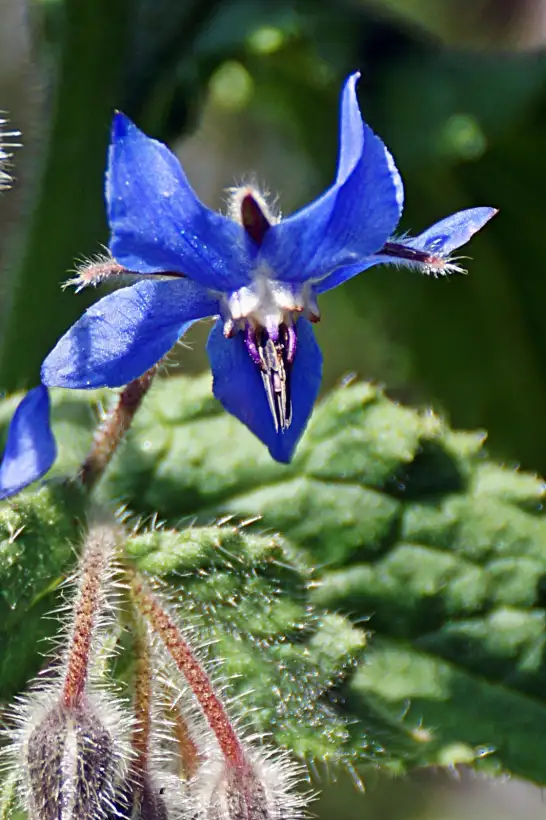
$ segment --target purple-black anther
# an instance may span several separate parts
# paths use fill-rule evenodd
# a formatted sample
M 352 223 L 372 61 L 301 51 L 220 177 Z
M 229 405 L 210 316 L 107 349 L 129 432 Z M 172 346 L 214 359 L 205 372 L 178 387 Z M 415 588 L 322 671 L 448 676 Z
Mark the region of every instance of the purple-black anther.
M 255 365 L 261 366 L 261 359 L 258 347 L 256 330 L 250 323 L 246 323 L 244 333 L 244 340 L 247 351 Z
M 295 325 L 285 325 L 286 331 L 286 341 L 285 356 L 287 364 L 292 364 L 295 358 L 296 351 L 297 347 L 297 334 Z

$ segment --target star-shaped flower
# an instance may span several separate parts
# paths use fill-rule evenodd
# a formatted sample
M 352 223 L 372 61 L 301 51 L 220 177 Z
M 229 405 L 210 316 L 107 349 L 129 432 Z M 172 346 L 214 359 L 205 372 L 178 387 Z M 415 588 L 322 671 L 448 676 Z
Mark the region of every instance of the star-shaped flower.
M 146 136 L 120 112 L 114 117 L 106 183 L 111 259 L 99 264 L 87 280 L 83 272 L 77 281 L 80 286 L 98 282 L 110 273 L 137 277 L 136 283 L 115 291 L 94 304 L 65 334 L 42 364 L 42 384 L 70 388 L 120 387 L 141 375 L 167 354 L 194 321 L 211 316 L 218 317 L 206 344 L 213 375 L 213 392 L 227 410 L 245 424 L 267 447 L 275 460 L 289 462 L 311 414 L 321 384 L 322 356 L 311 325 L 320 318 L 316 297 L 373 265 L 384 263 L 406 265 L 436 276 L 462 271 L 449 254 L 462 245 L 497 212 L 492 208 L 476 208 L 454 214 L 415 238 L 392 239 L 402 211 L 403 186 L 390 152 L 361 118 L 355 90 L 359 74 L 350 75 L 342 91 L 338 166 L 334 182 L 317 200 L 285 219 L 273 213 L 260 193 L 249 185 L 233 190 L 228 216 L 212 211 L 196 197 L 178 161 L 166 146 Z

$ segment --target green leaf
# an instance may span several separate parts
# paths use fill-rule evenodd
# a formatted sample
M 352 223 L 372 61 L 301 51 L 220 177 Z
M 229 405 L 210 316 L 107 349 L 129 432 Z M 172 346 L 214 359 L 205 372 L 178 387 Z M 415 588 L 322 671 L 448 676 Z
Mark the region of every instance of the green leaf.
M 10 503 L 0 504 L 0 700 L 6 699 L 22 688 L 44 662 L 40 653 L 48 650 L 42 640 L 55 634 L 57 624 L 53 620 L 44 617 L 53 609 L 55 598 L 53 594 L 65 578 L 74 558 L 74 548 L 80 540 L 84 518 L 83 495 L 76 484 L 51 482 L 37 491 L 28 491 L 20 494 Z
M 228 526 L 191 527 L 185 531 L 157 530 L 133 536 L 126 547 L 140 568 L 162 578 L 178 606 L 181 623 L 192 627 L 200 642 L 213 646 L 213 658 L 223 657 L 223 675 L 232 680 L 239 710 L 247 721 L 249 715 L 260 732 L 272 733 L 277 742 L 290 748 L 307 761 L 328 759 L 339 763 L 353 753 L 347 718 L 321 697 L 341 680 L 344 671 L 361 652 L 365 642 L 365 634 L 340 616 L 314 613 L 309 601 L 310 570 L 280 537 L 255 534 L 251 529 Z
M 259 528 L 283 533 L 316 570 L 310 599 L 318 608 L 346 613 L 358 622 L 364 616 L 372 633 L 362 662 L 346 685 L 348 714 L 359 714 L 369 742 L 385 748 L 404 768 L 419 763 L 453 763 L 490 752 L 481 765 L 500 765 L 538 782 L 546 782 L 546 774 L 537 750 L 542 732 L 533 733 L 533 756 L 528 752 L 530 728 L 546 720 L 544 646 L 543 558 L 546 547 L 546 522 L 542 509 L 543 480 L 489 462 L 482 451 L 484 433 L 453 432 L 431 412 L 420 413 L 395 404 L 370 385 L 356 384 L 336 390 L 318 407 L 290 468 L 272 464 L 261 444 L 210 400 L 209 376 L 197 380 L 171 379 L 157 384 L 110 476 L 108 490 L 142 515 L 157 512 L 170 523 L 186 515 L 205 524 L 227 514 L 238 520 L 259 517 Z M 378 713 L 384 722 L 373 731 Z M 381 734 L 390 734 L 391 749 Z M 392 720 L 392 733 L 384 728 Z
M 235 693 L 246 693 L 240 702 L 259 728 L 306 759 L 380 765 L 392 773 L 430 764 L 449 765 L 471 761 L 490 771 L 500 766 L 538 782 L 546 782 L 540 747 L 545 710 L 543 557 L 546 543 L 542 480 L 493 463 L 483 454 L 484 433 L 455 432 L 431 412 L 420 412 L 395 404 L 370 384 L 352 384 L 336 390 L 318 406 L 291 466 L 276 465 L 259 442 L 213 400 L 209 375 L 194 379 L 177 377 L 156 381 L 97 495 L 105 504 L 125 504 L 142 522 L 127 549 L 142 570 L 161 577 L 180 607 L 180 615 L 223 659 Z M 93 416 L 88 393 L 54 393 L 54 419 L 62 450 L 56 472 L 73 471 L 89 445 Z M 0 428 L 10 415 L 0 409 Z M 165 523 L 146 529 L 149 519 Z

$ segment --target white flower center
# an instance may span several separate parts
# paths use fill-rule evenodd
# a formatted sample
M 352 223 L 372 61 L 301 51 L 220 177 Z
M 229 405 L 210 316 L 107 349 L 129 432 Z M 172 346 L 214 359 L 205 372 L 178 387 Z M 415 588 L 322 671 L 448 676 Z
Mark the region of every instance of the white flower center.
M 224 298 L 223 312 L 226 323 L 227 336 L 231 336 L 238 330 L 244 330 L 249 323 L 256 329 L 263 328 L 272 336 L 278 335 L 278 328 L 282 325 L 292 325 L 301 313 L 316 323 L 320 318 L 318 306 L 310 285 L 306 284 L 299 288 L 270 278 L 266 274 L 257 276 L 252 285 L 243 287 Z
M 285 431 L 290 425 L 292 417 L 291 389 L 290 376 L 297 348 L 297 336 L 296 321 L 301 313 L 315 323 L 320 318 L 317 304 L 311 286 L 306 284 L 299 288 L 272 279 L 263 274 L 257 276 L 251 285 L 240 289 L 223 298 L 222 311 L 224 319 L 224 336 L 229 338 L 242 331 L 245 346 L 250 359 L 259 370 L 276 431 Z

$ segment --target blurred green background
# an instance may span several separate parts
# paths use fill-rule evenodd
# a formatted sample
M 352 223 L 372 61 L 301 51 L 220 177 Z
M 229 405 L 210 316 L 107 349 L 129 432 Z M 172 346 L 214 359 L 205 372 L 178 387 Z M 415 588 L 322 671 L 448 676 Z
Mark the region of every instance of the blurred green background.
M 459 208 L 493 204 L 501 213 L 468 246 L 470 276 L 436 281 L 391 268 L 375 268 L 321 299 L 323 320 L 317 331 L 325 354 L 325 388 L 351 371 L 386 384 L 391 395 L 445 412 L 455 426 L 488 429 L 490 451 L 499 458 L 546 474 L 546 277 L 542 255 L 546 240 L 546 54 L 546 3 L 536 0 L 172 0 L 0 0 L 0 106 L 23 133 L 14 161 L 15 188 L 0 198 L 0 391 L 8 392 L 36 383 L 41 359 L 94 295 L 63 292 L 60 287 L 77 259 L 95 254 L 107 239 L 102 200 L 103 172 L 112 109 L 124 109 L 146 132 L 169 142 L 179 153 L 192 184 L 208 205 L 222 207 L 225 187 L 252 177 L 266 186 L 286 214 L 313 198 L 330 182 L 336 163 L 339 89 L 346 74 L 358 69 L 362 74 L 359 91 L 364 117 L 392 150 L 406 185 L 406 206 L 400 230 L 417 232 Z M 375 789 L 375 806 L 352 799 L 353 786 L 327 788 L 321 811 L 330 818 L 343 802 L 349 812 L 395 817 L 429 816 L 510 816 L 532 803 L 529 817 L 541 810 L 536 792 L 511 792 L 513 803 L 487 796 L 472 782 L 461 792 L 428 776 L 393 791 L 391 784 Z M 194 328 L 180 354 L 181 368 L 197 371 L 206 367 L 205 328 Z

